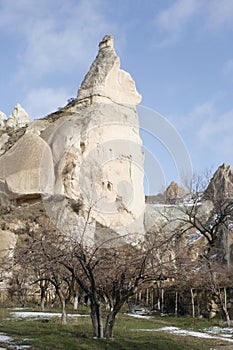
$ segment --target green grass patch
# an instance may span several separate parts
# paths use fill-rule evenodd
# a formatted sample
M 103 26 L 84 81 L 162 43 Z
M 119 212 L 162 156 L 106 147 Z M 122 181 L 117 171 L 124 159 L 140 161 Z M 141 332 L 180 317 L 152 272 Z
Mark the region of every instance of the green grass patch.
M 213 345 L 213 341 L 194 338 L 192 337 L 183 337 L 170 334 L 163 332 L 149 332 L 145 329 L 155 329 L 166 326 L 174 326 L 186 329 L 198 329 L 211 326 L 213 323 L 206 320 L 197 320 L 193 321 L 193 319 L 184 317 L 156 317 L 152 319 L 137 319 L 123 314 L 119 314 L 115 327 L 115 336 L 113 340 L 97 339 L 92 339 L 92 331 L 91 322 L 89 317 L 69 318 L 69 324 L 65 326 L 61 325 L 59 318 L 53 318 L 45 322 L 41 320 L 37 321 L 22 320 L 18 321 L 12 320 L 3 320 L 8 315 L 9 317 L 9 310 L 0 309 L 0 316 L 2 319 L 0 323 L 0 332 L 4 332 L 18 341 L 19 344 L 30 344 L 34 346 L 34 349 L 47 350 L 74 350 L 78 349 L 89 350 L 110 350 L 114 349 L 118 350 L 122 349 L 137 350 L 147 349 L 166 350 L 207 350 Z M 82 313 L 88 314 L 88 309 L 83 309 Z

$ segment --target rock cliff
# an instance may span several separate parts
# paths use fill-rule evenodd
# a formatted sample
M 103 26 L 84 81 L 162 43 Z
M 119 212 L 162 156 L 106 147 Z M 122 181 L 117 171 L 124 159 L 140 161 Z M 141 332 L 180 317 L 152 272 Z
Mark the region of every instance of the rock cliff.
M 0 199 L 2 203 L 29 201 L 36 198 L 42 197 L 47 213 L 56 223 L 59 228 L 67 234 L 81 232 L 87 227 L 86 221 L 89 220 L 87 239 L 95 240 L 95 223 L 99 223 L 102 227 L 113 229 L 118 236 L 133 234 L 137 234 L 139 239 L 144 232 L 143 223 L 144 201 L 143 179 L 144 175 L 143 164 L 142 143 L 139 134 L 139 127 L 136 106 L 140 101 L 141 97 L 130 74 L 120 69 L 120 60 L 114 49 L 114 44 L 112 36 L 105 36 L 99 45 L 99 52 L 90 69 L 79 88 L 77 98 L 60 110 L 42 119 L 30 122 L 27 113 L 18 104 L 7 120 L 4 114 L 0 114 L 0 125 L 1 129 L 0 142 L 1 151 L 0 164 Z M 79 210 L 73 211 L 74 203 L 79 203 Z M 109 234 L 107 229 L 104 234 Z M 133 240 L 137 240 L 135 235 Z

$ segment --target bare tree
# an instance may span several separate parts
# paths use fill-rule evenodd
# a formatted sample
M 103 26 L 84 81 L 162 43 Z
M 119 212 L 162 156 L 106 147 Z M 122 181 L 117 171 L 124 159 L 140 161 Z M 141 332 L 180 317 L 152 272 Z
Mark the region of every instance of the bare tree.
M 227 321 L 230 325 L 230 319 L 226 304 L 223 300 L 221 289 L 230 281 L 224 277 L 226 269 L 229 269 L 228 239 L 232 233 L 233 213 L 233 199 L 218 193 L 217 195 L 205 189 L 207 181 L 201 177 L 197 177 L 190 188 L 189 193 L 178 208 L 181 213 L 178 218 L 174 218 L 177 222 L 177 233 L 184 238 L 186 249 L 186 256 L 189 256 L 190 262 L 183 263 L 183 267 L 191 269 L 189 274 L 194 273 L 195 285 L 210 290 L 212 294 L 215 298 Z M 188 250 L 188 246 L 193 248 Z

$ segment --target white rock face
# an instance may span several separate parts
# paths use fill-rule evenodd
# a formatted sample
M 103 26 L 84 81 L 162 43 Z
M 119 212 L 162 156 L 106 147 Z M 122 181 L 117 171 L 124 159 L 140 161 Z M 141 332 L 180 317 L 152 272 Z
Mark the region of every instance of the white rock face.
M 21 106 L 20 104 L 16 104 L 12 113 L 9 117 L 6 122 L 6 127 L 16 128 L 17 127 L 19 128 L 27 126 L 30 122 L 30 118 L 28 114 L 26 112 Z
M 113 45 L 113 37 L 106 35 L 99 45 L 99 52 L 89 71 L 85 77 L 78 92 L 78 101 L 81 102 L 86 99 L 89 99 L 89 103 L 96 102 L 100 102 L 109 103 L 113 102 L 125 105 L 135 106 L 141 102 L 141 95 L 137 92 L 134 80 L 132 78 L 129 73 L 120 69 L 120 60 L 115 51 Z
M 2 112 L 0 110 L 0 129 L 4 129 L 6 120 L 6 115 Z
M 136 105 L 140 102 L 141 97 L 136 90 L 135 84 L 129 74 L 119 69 L 120 61 L 114 50 L 112 37 L 106 36 L 99 45 L 100 49 L 96 59 L 92 65 L 79 90 L 77 99 L 75 104 L 63 111 L 64 117 L 58 120 L 40 135 L 48 143 L 52 151 L 55 170 L 55 181 L 54 196 L 61 195 L 74 202 L 81 201 L 83 218 L 88 217 L 87 213 L 91 210 L 90 218 L 103 226 L 111 228 L 121 236 L 127 236 L 138 233 L 138 237 L 134 237 L 135 242 L 144 233 L 143 218 L 145 204 L 143 182 L 144 177 L 142 143 L 139 133 L 138 117 L 136 111 Z M 59 227 L 66 226 L 71 214 L 67 207 L 62 204 L 63 215 L 57 215 L 55 220 L 59 221 L 58 217 L 62 218 L 63 223 L 59 222 Z M 59 203 L 57 210 L 60 214 Z M 52 207 L 48 205 L 48 210 Z M 53 207 L 53 212 L 57 211 Z
M 40 194 L 45 194 L 44 202 L 48 212 L 56 222 L 59 228 L 68 234 L 73 231 L 72 235 L 82 231 L 83 227 L 87 231 L 88 239 L 94 240 L 96 233 L 95 227 L 105 227 L 107 236 L 112 229 L 119 237 L 132 235 L 130 239 L 136 242 L 144 234 L 143 219 L 145 202 L 143 184 L 144 177 L 142 147 L 136 110 L 136 105 L 140 102 L 141 97 L 130 74 L 120 69 L 120 60 L 114 49 L 112 37 L 106 36 L 99 45 L 99 52 L 84 80 L 79 90 L 77 99 L 58 112 L 53 114 L 42 120 L 30 123 L 24 135 L 0 159 L 0 190 L 11 199 L 15 199 Z M 29 122 L 29 117 L 19 104 L 5 123 L 7 127 L 17 128 L 26 126 Z M 80 202 L 80 210 L 73 210 L 73 204 L 77 206 Z M 103 240 L 109 238 L 102 235 Z M 88 217 L 88 231 L 86 223 Z
M 55 169 L 55 194 L 64 196 L 75 201 L 81 200 L 87 212 L 91 207 L 91 214 L 93 218 L 104 226 L 110 227 L 124 234 L 135 232 L 142 234 L 143 230 L 144 197 L 143 182 L 144 175 L 143 164 L 143 157 L 141 149 L 141 141 L 138 130 L 138 120 L 135 110 L 115 104 L 107 104 L 100 103 L 91 106 L 68 118 L 62 118 L 54 126 L 54 130 L 47 141 L 52 151 Z M 46 137 L 46 133 L 40 136 Z
M 5 154 L 0 159 L 0 191 L 8 196 L 9 199 L 17 199 L 17 198 L 34 196 L 40 194 L 42 191 L 46 193 L 51 193 L 52 189 L 51 187 L 53 183 L 53 162 L 50 149 L 46 143 L 39 137 L 31 133 L 27 133 L 19 139 L 13 147 Z
M 7 133 L 3 133 L 0 138 L 0 155 L 4 153 L 4 151 L 3 146 L 7 143 L 9 139 L 9 135 Z

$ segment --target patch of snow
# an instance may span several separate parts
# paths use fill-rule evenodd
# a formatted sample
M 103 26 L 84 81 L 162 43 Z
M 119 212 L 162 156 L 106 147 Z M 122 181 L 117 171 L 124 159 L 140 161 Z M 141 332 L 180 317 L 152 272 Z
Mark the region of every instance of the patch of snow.
M 0 342 L 9 343 L 13 341 L 13 338 L 12 338 L 8 336 L 4 333 L 0 332 Z
M 61 317 L 61 313 L 42 312 L 29 312 L 25 311 L 21 312 L 19 311 L 15 311 L 17 312 L 11 312 L 10 315 L 15 319 L 23 319 L 28 318 L 33 319 L 50 318 L 57 317 Z M 74 314 L 68 314 L 68 317 L 88 317 L 88 315 Z
M 209 333 L 216 334 L 228 333 L 232 335 L 233 335 L 233 328 L 231 327 L 227 327 L 223 328 L 216 326 L 212 326 L 214 327 L 211 327 L 203 329 L 204 331 Z
M 29 345 L 21 345 L 15 344 L 14 339 L 6 334 L 1 332 L 0 333 L 0 343 L 4 344 L 5 345 L 6 343 L 7 348 L 0 347 L 0 350 L 7 350 L 9 347 L 8 348 L 9 344 L 11 349 L 12 347 L 17 350 L 30 349 L 31 349 L 31 346 Z
M 198 231 L 197 231 L 194 233 L 189 235 L 187 238 L 189 244 L 193 244 L 195 241 L 199 240 L 202 236 L 202 234 Z
M 14 311 L 22 310 L 26 310 L 29 308 L 21 307 L 15 307 L 13 308 L 6 308 L 9 310 L 16 310 Z
M 168 327 L 164 327 L 155 329 L 137 329 L 137 331 L 148 331 L 152 332 L 159 331 L 163 331 L 183 336 L 191 336 L 200 338 L 211 339 L 221 340 L 233 343 L 233 338 L 231 339 L 229 338 L 229 334 L 213 333 L 215 334 L 219 334 L 219 336 L 214 336 L 216 335 L 208 334 L 211 332 L 203 332 L 184 330 L 177 327 L 173 327 L 167 326 Z M 218 327 L 216 328 L 221 328 L 219 327 Z
M 151 316 L 136 314 L 138 313 L 126 313 L 126 315 L 137 318 L 150 319 L 151 319 Z

